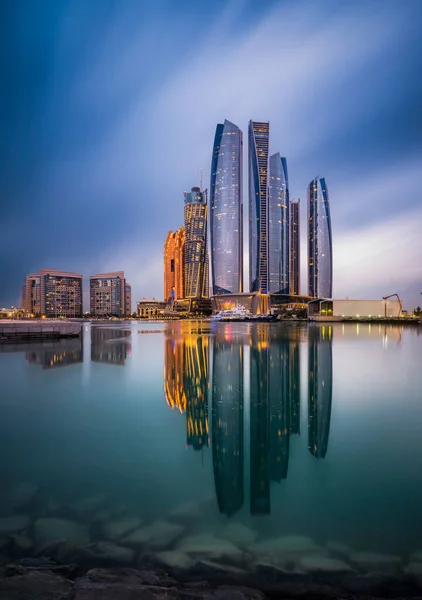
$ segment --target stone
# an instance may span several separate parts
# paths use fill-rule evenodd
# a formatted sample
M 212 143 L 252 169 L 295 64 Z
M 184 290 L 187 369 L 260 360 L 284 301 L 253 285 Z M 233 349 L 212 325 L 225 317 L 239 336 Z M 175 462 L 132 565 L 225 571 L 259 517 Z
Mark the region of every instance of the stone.
M 243 586 L 236 586 L 236 587 L 228 585 L 220 585 L 214 593 L 218 593 L 214 596 L 217 598 L 222 598 L 217 594 L 223 592 L 239 592 L 244 596 L 242 597 L 248 600 L 265 600 L 266 596 L 262 591 L 254 589 L 249 587 Z
M 118 567 L 120 568 L 111 568 L 107 569 L 103 568 L 97 568 L 91 569 L 87 572 L 87 576 L 90 581 L 97 583 L 115 583 L 138 584 L 146 583 L 142 574 L 142 572 L 135 569 Z
M 92 496 L 78 500 L 72 504 L 72 509 L 79 513 L 92 513 L 98 510 L 105 503 L 106 499 L 104 494 L 97 494 Z
M 189 569 L 193 566 L 194 562 L 192 558 L 188 555 L 180 551 L 174 550 L 176 551 L 168 551 L 160 552 L 155 555 L 156 560 L 161 564 L 162 564 L 173 569 Z
M 6 600 L 32 600 L 37 599 L 50 600 L 62 598 L 66 598 L 68 594 L 75 584 L 73 582 L 59 575 L 46 571 L 31 571 L 31 570 L 21 575 L 17 575 L 13 577 L 7 577 L 1 580 L 0 591 L 0 598 Z
M 183 525 L 173 524 L 163 520 L 157 520 L 147 526 L 137 529 L 127 536 L 123 538 L 122 542 L 129 545 L 141 546 L 145 545 L 154 550 L 159 550 L 167 548 L 174 540 L 182 534 L 185 529 Z
M 306 536 L 298 535 L 289 535 L 267 540 L 251 545 L 250 550 L 253 552 L 258 553 L 262 551 L 271 551 L 288 553 L 293 554 L 301 554 L 313 552 L 318 552 L 319 548 L 312 539 Z
M 32 539 L 27 535 L 21 534 L 16 534 L 12 536 L 11 537 L 14 545 L 21 550 L 25 551 L 29 551 L 34 547 L 34 543 Z
M 301 557 L 298 561 L 299 568 L 300 568 L 309 573 L 344 573 L 353 572 L 352 567 L 343 560 L 321 556 L 313 554 L 309 554 Z
M 336 558 L 342 558 L 347 560 L 353 552 L 348 546 L 342 543 L 335 541 L 327 541 L 326 547 L 330 555 Z
M 98 559 L 125 564 L 129 564 L 133 563 L 135 556 L 134 550 L 108 541 L 99 541 L 77 551 L 85 558 Z
M 194 568 L 197 573 L 199 571 L 202 575 L 207 575 L 209 578 L 213 575 L 217 575 L 220 577 L 227 577 L 229 576 L 237 578 L 237 579 L 246 577 L 248 575 L 247 571 L 239 568 L 232 565 L 224 564 L 225 565 L 209 560 L 201 560 L 195 564 Z
M 216 559 L 224 557 L 229 557 L 232 559 L 240 559 L 242 556 L 242 551 L 230 541 L 221 539 L 209 534 L 202 535 L 192 535 L 182 539 L 178 546 L 178 550 L 196 557 L 204 557 L 210 559 Z
M 401 561 L 400 557 L 393 555 L 373 553 L 374 552 L 355 552 L 350 555 L 350 562 L 360 570 L 365 572 L 378 571 L 388 573 L 396 572 L 401 567 Z
M 247 546 L 254 543 L 258 536 L 257 532 L 240 523 L 233 522 L 228 524 L 222 529 L 217 533 L 218 537 L 224 539 L 228 540 L 241 547 Z
M 140 519 L 136 517 L 130 517 L 121 519 L 108 522 L 103 525 L 102 530 L 105 538 L 115 541 L 132 531 L 140 527 L 142 523 Z
M 197 502 L 191 500 L 177 506 L 169 512 L 169 516 L 173 519 L 199 519 L 204 517 L 204 514 Z
M 55 518 L 42 518 L 35 521 L 34 528 L 35 537 L 39 545 L 45 546 L 50 542 L 65 541 L 71 544 L 82 546 L 89 543 L 90 539 L 88 529 L 85 525 L 65 519 Z
M 22 531 L 28 528 L 30 524 L 30 518 L 26 515 L 17 515 L 13 516 L 0 518 L 0 535 L 15 533 Z

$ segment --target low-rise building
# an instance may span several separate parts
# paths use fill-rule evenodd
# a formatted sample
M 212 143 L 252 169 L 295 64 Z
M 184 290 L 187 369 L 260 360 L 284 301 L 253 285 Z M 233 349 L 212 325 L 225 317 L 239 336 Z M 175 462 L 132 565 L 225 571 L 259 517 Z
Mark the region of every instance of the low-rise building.
M 143 298 L 141 301 L 137 302 L 137 314 L 139 318 L 158 318 L 159 316 L 164 314 L 166 307 L 166 302 L 162 301 L 159 301 L 154 298 L 150 299 Z
M 392 298 L 376 300 L 334 299 L 329 299 L 319 298 L 308 303 L 308 319 L 317 321 L 326 320 L 360 319 L 395 318 L 402 318 L 402 308 L 400 300 Z

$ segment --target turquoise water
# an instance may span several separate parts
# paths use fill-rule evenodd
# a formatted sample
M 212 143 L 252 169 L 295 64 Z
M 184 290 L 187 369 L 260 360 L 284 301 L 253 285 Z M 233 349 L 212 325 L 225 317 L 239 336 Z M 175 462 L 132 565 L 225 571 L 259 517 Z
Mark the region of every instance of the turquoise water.
M 253 533 L 250 542 L 233 540 L 256 557 L 266 542 L 279 538 L 313 546 L 324 557 L 328 543 L 335 541 L 347 546 L 346 555 L 366 551 L 398 556 L 404 569 L 411 554 L 422 550 L 422 406 L 422 328 L 361 324 L 308 325 L 304 323 L 281 324 L 151 323 L 142 322 L 119 326 L 83 325 L 83 340 L 68 340 L 55 343 L 0 346 L 0 482 L 0 556 L 4 562 L 15 555 L 33 554 L 63 538 L 63 528 L 48 532 L 50 518 L 86 527 L 84 540 L 72 539 L 73 549 L 108 539 L 121 546 L 148 552 L 177 550 L 194 559 L 194 551 L 186 551 L 185 537 L 193 535 L 208 537 L 224 530 L 228 523 L 240 523 Z M 181 527 L 163 543 L 129 542 L 125 536 L 158 520 Z M 107 524 L 132 519 L 132 524 L 122 535 L 108 535 Z M 17 534 L 29 540 L 25 550 L 14 538 Z M 12 525 L 17 514 L 28 519 L 18 526 Z

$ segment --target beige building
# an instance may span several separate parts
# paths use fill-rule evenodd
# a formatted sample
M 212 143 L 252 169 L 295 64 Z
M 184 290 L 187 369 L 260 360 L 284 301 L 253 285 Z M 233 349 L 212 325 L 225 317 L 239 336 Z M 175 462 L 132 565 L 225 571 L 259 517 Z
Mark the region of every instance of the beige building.
M 26 314 L 30 315 L 39 316 L 41 315 L 41 284 L 40 286 L 41 275 L 39 274 L 30 274 L 26 276 L 24 285 L 22 289 L 22 308 Z
M 141 301 L 137 302 L 137 311 L 138 317 L 143 318 L 156 318 L 163 314 L 165 310 L 166 306 L 166 302 L 156 300 L 155 298 L 149 299 L 143 298 Z
M 185 230 L 182 225 L 176 232 L 169 231 L 164 246 L 164 297 L 165 301 L 169 301 L 173 295 L 173 299 L 179 299 L 184 297 L 185 291 L 184 273 L 185 251 Z
M 125 281 L 124 270 L 117 272 L 112 272 L 94 275 L 90 277 L 90 315 L 100 317 L 111 317 L 109 316 L 122 317 L 127 316 L 127 307 L 130 311 L 131 305 L 131 296 L 130 285 Z
M 22 292 L 22 307 L 26 314 L 35 316 L 58 317 L 81 317 L 83 308 L 82 275 L 73 273 L 42 268 L 39 273 L 30 274 L 26 277 Z

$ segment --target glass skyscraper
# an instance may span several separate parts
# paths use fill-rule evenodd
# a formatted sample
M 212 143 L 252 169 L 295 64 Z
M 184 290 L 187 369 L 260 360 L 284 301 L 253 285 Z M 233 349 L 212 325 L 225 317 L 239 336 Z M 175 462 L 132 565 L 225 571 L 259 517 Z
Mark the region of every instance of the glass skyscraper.
M 264 293 L 268 293 L 268 243 L 267 220 L 268 194 L 269 146 L 269 122 L 259 122 L 249 121 L 249 236 L 249 260 L 250 292 L 260 291 Z
M 332 234 L 331 225 L 330 206 L 327 187 L 325 179 L 317 177 L 308 185 L 308 274 L 309 296 L 321 298 L 332 298 Z
M 270 171 L 268 205 L 268 292 L 278 294 L 290 294 L 290 254 L 289 249 L 290 239 L 290 209 L 288 175 L 286 158 L 280 156 L 280 152 L 270 156 Z
M 290 203 L 290 293 L 293 295 L 300 295 L 300 199 L 295 200 Z
M 243 149 L 242 132 L 238 127 L 226 119 L 223 124 L 218 124 L 216 128 L 211 169 L 210 220 L 212 278 L 213 294 L 236 293 L 243 291 L 243 218 L 242 183 L 242 163 Z
M 207 191 L 201 191 L 199 187 L 193 187 L 189 193 L 185 191 L 184 204 L 185 240 L 185 263 L 184 267 L 185 271 L 185 298 L 209 298 L 209 274 L 207 244 Z

